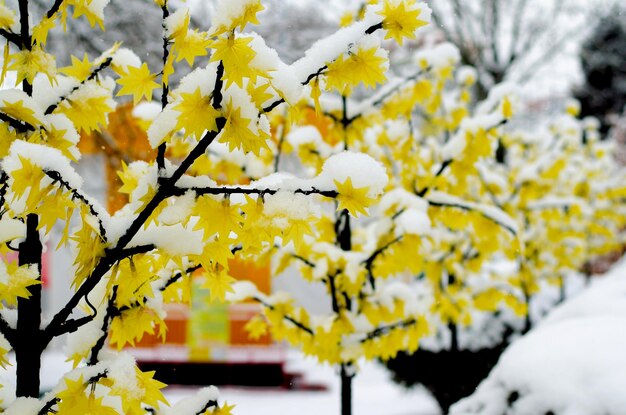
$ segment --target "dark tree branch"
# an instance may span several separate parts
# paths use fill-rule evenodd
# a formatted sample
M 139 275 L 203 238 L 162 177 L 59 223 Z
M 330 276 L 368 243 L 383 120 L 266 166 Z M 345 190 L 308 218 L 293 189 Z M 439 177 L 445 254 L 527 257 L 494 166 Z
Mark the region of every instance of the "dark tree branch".
M 435 175 L 433 179 L 433 180 L 442 175 L 453 161 L 452 159 L 448 160 L 445 160 L 441 165 Z M 420 197 L 424 197 L 432 187 L 432 183 L 420 190 L 416 189 L 415 193 Z
M 508 61 L 508 66 L 511 66 L 517 60 L 518 56 L 517 52 L 519 44 L 521 40 L 521 31 L 526 13 L 526 8 L 529 0 L 519 0 L 514 14 L 516 17 L 514 20 L 511 39 L 510 54 Z
M 316 268 L 316 264 L 299 255 L 295 254 L 291 254 L 292 257 L 302 262 L 306 265 L 311 268 Z
M 283 144 L 287 134 L 286 132 L 287 130 L 286 123 L 283 123 L 278 144 L 277 145 L 277 154 L 274 161 L 274 172 L 278 172 L 281 156 L 282 154 Z M 284 118 L 287 116 L 286 112 L 285 110 Z
M 382 336 L 387 334 L 392 331 L 396 329 L 400 329 L 409 327 L 417 323 L 417 319 L 412 318 L 400 322 L 385 326 L 380 327 L 368 333 L 365 338 L 361 341 L 362 343 Z
M 474 212 L 478 213 L 485 218 L 491 221 L 510 232 L 513 235 L 517 235 L 517 230 L 502 222 L 484 212 L 480 210 L 474 209 L 473 207 L 460 204 L 452 203 L 435 202 L 433 201 L 427 200 L 430 206 L 441 207 L 456 208 L 470 212 Z
M 81 194 L 78 190 L 73 188 L 69 183 L 63 179 L 61 174 L 57 171 L 51 170 L 42 170 L 49 178 L 53 180 L 53 184 L 58 182 L 64 188 L 70 192 L 72 196 L 72 198 L 78 200 L 82 203 L 89 208 L 90 214 L 97 219 L 99 225 L 99 229 L 100 235 L 106 243 L 107 237 L 106 230 L 100 217 L 94 206 L 88 201 L 87 197 Z
M 154 245 L 151 244 L 147 245 L 141 245 L 129 248 L 127 248 L 115 251 L 115 253 L 111 258 L 115 261 L 120 261 L 127 258 L 131 257 L 135 255 L 144 254 L 153 250 L 157 248 Z
M 404 236 L 399 236 L 376 250 L 366 259 L 362 262 L 365 266 L 368 273 L 368 277 L 371 287 L 375 289 L 375 279 L 373 273 L 373 264 L 375 260 L 394 244 L 400 242 Z
M 211 400 L 209 401 L 208 401 L 202 409 L 195 414 L 196 415 L 202 415 L 206 413 L 211 408 L 217 407 L 218 405 L 217 401 Z
M 168 102 L 169 87 L 165 80 L 165 71 L 169 55 L 169 39 L 166 34 L 166 19 L 170 16 L 169 10 L 167 5 L 167 1 L 164 1 L 162 7 L 161 6 L 162 11 L 163 43 L 163 57 L 162 61 L 163 63 L 162 86 L 161 104 L 163 109 L 167 106 Z M 160 178 L 165 168 L 165 154 L 167 146 L 166 142 L 159 145 L 156 159 Z
M 46 333 L 53 337 L 57 337 L 65 334 L 74 332 L 86 324 L 94 320 L 97 314 L 93 314 L 76 319 L 67 320 L 59 326 L 55 332 L 50 332 Z
M 53 398 L 47 402 L 45 404 L 38 413 L 38 415 L 46 415 L 50 413 L 54 414 L 58 411 L 51 409 L 60 402 L 60 398 L 55 397 Z
M 11 346 L 12 347 L 14 347 L 14 345 L 16 338 L 16 334 L 17 336 L 16 330 L 10 326 L 6 320 L 0 314 L 0 332 L 5 338 Z
M 30 51 L 32 47 L 31 41 L 29 15 L 29 0 L 19 0 L 18 3 L 20 18 L 20 44 L 19 46 L 21 50 L 26 50 Z M 28 80 L 24 79 L 22 85 L 23 90 L 28 96 L 32 96 L 32 85 Z
M 108 338 L 109 326 L 111 320 L 115 315 L 116 312 L 115 303 L 117 296 L 117 286 L 113 286 L 112 293 L 107 304 L 106 312 L 101 329 L 102 334 L 98 339 L 91 350 L 90 356 L 87 364 L 91 366 L 98 363 L 98 357 L 100 352 L 104 346 L 107 338 Z
M 199 195 L 230 195 L 237 194 L 258 195 L 262 197 L 269 195 L 273 195 L 282 190 L 278 189 L 261 189 L 253 188 L 231 187 L 182 188 L 180 187 L 174 187 L 169 194 L 173 196 L 181 196 L 187 192 L 192 191 Z M 338 196 L 338 192 L 334 190 L 322 190 L 312 187 L 309 189 L 302 189 L 288 190 L 294 194 L 311 195 L 319 195 L 330 198 L 335 198 Z
M 297 327 L 311 335 L 314 336 L 315 334 L 313 330 L 305 325 L 294 318 L 285 314 L 283 317 L 284 320 L 288 321 Z M 256 301 L 265 307 L 273 311 L 276 310 L 274 306 L 264 301 L 258 297 L 253 297 L 252 300 Z
M 190 267 L 186 269 L 184 273 L 183 272 L 179 272 L 175 274 L 175 275 L 168 279 L 164 286 L 159 289 L 160 291 L 164 291 L 170 286 L 175 283 L 179 280 L 185 275 L 189 275 L 197 270 L 202 268 L 202 265 L 195 265 L 197 266 Z
M 12 32 L 5 29 L 0 29 L 0 35 L 4 37 L 6 40 L 15 45 L 19 47 L 21 44 L 21 39 L 20 35 Z
M 7 123 L 18 132 L 23 133 L 29 131 L 35 131 L 35 127 L 23 121 L 15 119 L 7 114 L 0 112 L 0 120 Z
M 64 102 L 68 100 L 70 95 L 76 91 L 87 82 L 96 78 L 102 71 L 110 66 L 112 62 L 112 58 L 108 57 L 97 67 L 96 67 L 86 79 L 80 82 L 80 84 L 76 86 L 66 95 L 60 97 L 58 101 L 54 104 L 52 104 L 46 109 L 45 114 L 48 115 L 54 112 L 56 108 Z
M 47 12 L 46 17 L 49 19 L 53 17 L 59 10 L 64 0 L 56 0 L 55 2 L 49 11 Z

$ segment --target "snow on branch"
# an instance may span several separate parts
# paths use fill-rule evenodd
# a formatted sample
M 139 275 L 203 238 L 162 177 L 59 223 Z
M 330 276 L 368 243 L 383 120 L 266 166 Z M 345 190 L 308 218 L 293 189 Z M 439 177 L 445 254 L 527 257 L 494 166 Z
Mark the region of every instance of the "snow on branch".
M 472 212 L 476 212 L 507 230 L 514 235 L 517 235 L 518 231 L 518 225 L 510 216 L 500 209 L 494 206 L 465 201 L 457 197 L 438 191 L 431 191 L 425 196 L 425 200 L 432 206 L 443 207 L 456 208 Z

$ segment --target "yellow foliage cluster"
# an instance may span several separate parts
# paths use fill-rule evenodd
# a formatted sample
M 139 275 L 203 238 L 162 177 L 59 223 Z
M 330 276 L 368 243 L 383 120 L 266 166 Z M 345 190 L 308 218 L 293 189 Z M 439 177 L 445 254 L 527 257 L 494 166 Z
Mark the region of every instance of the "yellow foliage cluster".
M 357 311 L 350 297 L 361 295 L 370 280 L 369 268 L 357 264 L 360 259 L 339 254 L 336 261 L 328 259 L 328 250 L 310 242 L 319 239 L 334 249 L 335 224 L 316 201 L 331 201 L 337 216 L 347 225 L 354 218 L 367 215 L 386 184 L 385 170 L 368 155 L 331 152 L 316 165 L 315 177 L 303 179 L 269 177 L 282 152 L 280 134 L 288 134 L 289 126 L 275 122 L 285 117 L 295 124 L 309 113 L 308 101 L 319 108 L 322 90 L 349 94 L 363 86 L 371 88 L 387 80 L 388 54 L 380 45 L 384 37 L 402 43 L 429 19 L 427 6 L 411 0 L 372 2 L 363 20 L 356 21 L 347 31 L 323 41 L 297 63 L 287 67 L 259 36 L 244 31 L 247 25 L 258 23 L 257 14 L 264 9 L 260 0 L 222 1 L 208 30 L 192 28 L 188 9 L 170 10 L 167 0 L 154 0 L 164 15 L 164 53 L 163 68 L 151 68 L 118 43 L 98 57 L 72 57 L 70 66 L 57 69 L 54 56 L 45 51 L 49 31 L 58 26 L 65 28 L 68 18 L 86 18 L 92 26 L 104 29 L 103 1 L 59 0 L 30 28 L 33 18 L 0 4 L 0 34 L 7 39 L 2 79 L 8 70 L 17 72 L 16 88 L 0 91 L 0 156 L 2 160 L 0 227 L 3 254 L 11 248 L 20 251 L 18 262 L 4 261 L 0 270 L 0 306 L 34 310 L 41 306 L 39 269 L 43 247 L 39 241 L 59 223 L 63 225 L 57 249 L 72 248 L 71 299 L 55 314 L 29 328 L 45 346 L 56 337 L 68 335 L 67 355 L 76 369 L 65 375 L 51 392 L 37 401 L 41 413 L 97 413 L 110 414 L 163 413 L 167 403 L 159 391 L 164 385 L 136 369 L 134 360 L 124 353 L 101 352 L 108 343 L 118 349 L 138 343 L 146 333 L 166 337 L 164 302 L 190 302 L 190 279 L 193 272 L 210 291 L 210 301 L 224 301 L 235 292 L 228 262 L 235 256 L 258 259 L 269 255 L 278 243 L 306 256 L 313 253 L 328 265 L 328 273 L 314 271 L 310 278 L 326 280 L 341 296 L 334 296 L 339 317 L 314 326 L 306 311 L 278 298 L 266 312 L 277 338 L 305 345 L 305 350 L 333 363 L 355 361 L 365 348 L 367 357 L 391 355 L 404 348 L 415 349 L 429 326 L 421 314 L 402 305 L 402 291 L 366 304 L 367 310 Z M 128 202 L 112 215 L 82 191 L 82 180 L 70 162 L 79 160 L 78 137 L 105 136 L 108 117 L 116 108 L 115 97 L 130 96 L 135 106 L 151 100 L 160 88 L 161 112 L 140 123 L 157 155 L 155 160 L 122 162 L 120 192 L 128 195 Z M 331 140 L 336 144 L 360 143 L 362 131 L 373 124 L 363 115 L 347 122 L 346 110 L 342 112 L 343 127 L 329 126 Z M 0 364 L 6 364 L 5 355 L 13 348 L 20 366 L 28 347 L 15 329 L 0 316 Z M 218 394 L 204 391 L 202 407 L 185 406 L 194 413 L 229 415 L 233 406 L 218 402 Z M 175 86 L 170 80 L 179 65 L 193 66 L 199 57 L 210 56 L 208 66 L 194 69 Z M 344 167 L 340 160 L 358 160 L 364 167 L 378 170 L 373 182 L 352 166 Z M 267 326 L 259 317 L 247 325 L 255 337 L 263 334 Z M 345 341 L 347 332 L 355 335 L 347 349 L 336 347 Z M 0 412 L 22 402 L 1 402 Z M 23 390 L 28 379 L 17 377 L 18 390 Z M 368 316 L 358 325 L 354 318 Z
M 471 68 L 458 68 L 459 55 L 451 45 L 443 45 L 417 53 L 412 72 L 369 94 L 341 77 L 341 72 L 366 55 L 357 46 L 348 57 L 334 61 L 311 88 L 311 96 L 289 112 L 270 114 L 275 141 L 282 158 L 272 164 L 279 166 L 282 159 L 296 160 L 313 174 L 322 172 L 324 158 L 347 149 L 367 153 L 383 163 L 391 180 L 379 205 L 365 200 L 350 182 L 335 184 L 342 194 L 351 195 L 356 205 L 338 199 L 338 212 L 330 208 L 322 212 L 322 218 L 311 223 L 312 234 L 275 256 L 275 273 L 282 273 L 295 264 L 305 281 L 325 286 L 331 310 L 314 316 L 288 296 L 249 295 L 265 307 L 264 317 L 255 318 L 248 328 L 255 337 L 267 331 L 325 362 L 354 367 L 360 358 L 389 360 L 400 351 L 415 351 L 421 338 L 452 326 L 465 327 L 472 325 L 477 314 L 501 315 L 504 310 L 524 320 L 534 297 L 551 284 L 558 286 L 595 256 L 621 249 L 626 216 L 621 201 L 624 179 L 611 156 L 610 145 L 599 141 L 592 124 L 563 111 L 546 132 L 522 130 L 511 124 L 521 104 L 514 89 L 498 88 L 479 106 L 471 100 L 476 74 Z M 371 68 L 360 68 L 372 74 L 372 85 L 378 82 L 375 59 Z M 384 10 L 404 7 L 401 2 L 387 2 Z M 504 272 L 494 265 L 504 263 L 513 271 Z M 363 13 L 349 19 L 351 23 L 367 18 Z M 353 218 L 371 213 L 371 218 Z

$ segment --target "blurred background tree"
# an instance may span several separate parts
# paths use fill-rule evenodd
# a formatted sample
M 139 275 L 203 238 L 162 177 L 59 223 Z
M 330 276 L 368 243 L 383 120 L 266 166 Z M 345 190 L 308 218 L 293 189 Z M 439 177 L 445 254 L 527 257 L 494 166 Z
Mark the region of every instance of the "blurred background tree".
M 447 40 L 455 44 L 460 50 L 463 64 L 474 66 L 479 71 L 478 98 L 484 98 L 492 86 L 505 81 L 510 81 L 523 84 L 542 74 L 542 70 L 565 52 L 569 45 L 583 37 L 594 18 L 592 2 L 583 2 L 567 0 L 439 0 L 428 2 L 433 11 L 433 19 Z
M 600 121 L 602 133 L 607 133 L 612 126 L 616 124 L 618 118 L 623 112 L 626 101 L 626 23 L 617 8 L 597 23 L 592 34 L 584 43 L 582 47 L 580 58 L 584 75 L 584 83 L 576 92 L 576 96 L 581 104 L 581 116 L 594 116 Z

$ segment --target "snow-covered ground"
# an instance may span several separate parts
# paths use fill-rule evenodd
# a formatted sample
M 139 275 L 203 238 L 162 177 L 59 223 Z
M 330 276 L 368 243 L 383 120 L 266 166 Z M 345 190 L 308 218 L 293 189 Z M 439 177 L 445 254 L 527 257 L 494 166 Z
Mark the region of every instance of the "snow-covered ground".
M 314 415 L 339 414 L 340 391 L 338 379 L 333 369 L 327 366 L 322 367 L 316 364 L 314 360 L 307 358 L 296 352 L 290 352 L 288 356 L 287 370 L 291 372 L 302 373 L 306 382 L 324 385 L 328 387 L 326 391 L 292 391 L 273 388 L 248 388 L 229 386 L 219 388 L 221 398 L 231 404 L 236 404 L 233 415 L 272 415 L 281 414 Z M 390 379 L 388 373 L 381 365 L 369 362 L 362 365 L 359 373 L 354 382 L 354 415 L 437 415 L 441 412 L 433 398 L 423 388 L 406 389 L 393 383 Z M 64 373 L 71 370 L 71 364 L 66 362 L 63 354 L 59 352 L 49 352 L 44 355 L 42 371 L 42 389 L 47 390 L 53 387 Z M 170 386 L 164 392 L 171 404 L 193 394 L 198 388 L 192 387 Z M 7 372 L 0 370 L 0 385 L 4 378 L 14 379 L 14 364 Z
M 604 276 L 597 279 L 591 287 L 553 310 L 539 326 L 511 345 L 505 352 L 487 379 L 483 381 L 474 394 L 452 407 L 451 414 L 460 415 L 476 414 L 485 415 L 499 415 L 504 413 L 514 415 L 554 414 L 559 415 L 619 415 L 625 413 L 626 397 L 624 390 L 626 383 L 626 257 Z
M 328 385 L 328 391 L 290 391 L 274 389 L 263 389 L 232 387 L 220 387 L 220 396 L 230 403 L 236 404 L 234 415 L 267 415 L 286 414 L 309 415 L 330 415 L 339 414 L 340 391 L 338 378 L 330 366 L 320 367 L 311 359 L 304 359 L 299 353 L 289 353 L 288 371 L 304 373 L 307 382 Z M 393 383 L 384 368 L 375 363 L 364 363 L 354 382 L 354 394 L 353 399 L 354 415 L 437 415 L 441 412 L 436 402 L 425 390 L 418 388 L 408 390 Z M 172 403 L 194 392 L 192 387 L 169 387 L 165 393 Z

